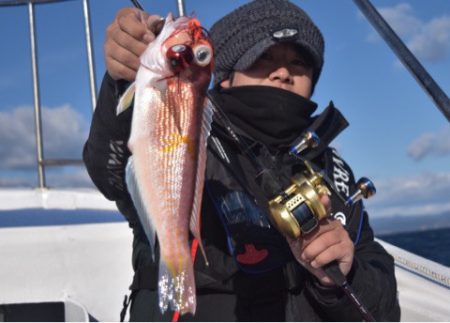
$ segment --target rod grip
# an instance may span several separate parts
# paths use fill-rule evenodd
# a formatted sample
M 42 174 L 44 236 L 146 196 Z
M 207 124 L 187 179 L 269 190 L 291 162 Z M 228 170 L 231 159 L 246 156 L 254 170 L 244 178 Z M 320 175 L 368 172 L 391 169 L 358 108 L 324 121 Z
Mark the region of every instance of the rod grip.
M 334 283 L 340 287 L 342 287 L 346 282 L 346 278 L 340 270 L 339 267 L 338 263 L 335 261 L 333 261 L 323 266 L 322 268 L 328 276 L 332 279 Z

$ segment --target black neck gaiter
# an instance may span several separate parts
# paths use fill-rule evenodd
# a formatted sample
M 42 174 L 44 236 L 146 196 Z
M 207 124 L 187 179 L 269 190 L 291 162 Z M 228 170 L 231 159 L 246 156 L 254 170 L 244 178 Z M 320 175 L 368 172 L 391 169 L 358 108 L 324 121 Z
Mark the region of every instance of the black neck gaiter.
M 286 90 L 267 86 L 240 86 L 216 91 L 220 99 L 220 105 L 232 124 L 236 126 L 243 131 L 253 139 L 262 143 L 272 150 L 280 150 L 291 144 L 312 121 L 311 116 L 317 108 L 317 104 L 301 96 Z

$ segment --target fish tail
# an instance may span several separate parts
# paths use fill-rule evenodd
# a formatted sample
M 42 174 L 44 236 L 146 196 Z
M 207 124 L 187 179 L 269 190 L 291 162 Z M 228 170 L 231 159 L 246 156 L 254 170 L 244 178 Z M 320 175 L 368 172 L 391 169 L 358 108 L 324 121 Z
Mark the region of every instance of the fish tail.
M 190 257 L 186 257 L 186 261 L 182 262 L 178 262 L 175 266 L 170 266 L 161 259 L 159 266 L 159 278 L 158 282 L 159 304 L 162 314 L 169 308 L 174 311 L 178 311 L 182 315 L 189 312 L 195 315 L 196 303 L 195 284 L 192 261 L 191 261 Z

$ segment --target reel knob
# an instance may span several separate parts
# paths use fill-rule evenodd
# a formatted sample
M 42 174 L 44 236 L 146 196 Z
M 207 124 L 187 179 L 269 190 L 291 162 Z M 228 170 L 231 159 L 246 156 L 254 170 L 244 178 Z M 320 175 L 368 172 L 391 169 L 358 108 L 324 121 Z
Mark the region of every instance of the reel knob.
M 367 199 L 376 194 L 376 190 L 375 186 L 371 180 L 365 177 L 363 177 L 358 180 L 356 184 L 357 190 L 355 193 L 346 200 L 346 205 L 352 206 L 353 205 L 358 201 L 362 199 L 363 198 Z
M 295 144 L 291 147 L 290 152 L 291 154 L 298 155 L 303 151 L 308 148 L 315 148 L 319 145 L 320 141 L 320 139 L 317 134 L 313 131 L 309 130 L 306 130 L 302 135 L 298 143 Z

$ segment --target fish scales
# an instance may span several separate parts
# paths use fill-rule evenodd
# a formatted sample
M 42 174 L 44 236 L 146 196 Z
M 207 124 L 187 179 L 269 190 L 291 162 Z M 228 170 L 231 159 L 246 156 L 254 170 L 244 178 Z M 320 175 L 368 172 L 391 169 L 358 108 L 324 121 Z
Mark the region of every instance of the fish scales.
M 195 170 L 197 166 L 198 127 L 191 126 L 199 124 L 198 108 L 192 109 L 194 105 L 193 94 L 188 86 L 182 84 L 175 87 L 169 86 L 166 100 L 154 119 L 155 127 L 155 139 L 161 139 L 155 146 L 151 153 L 154 157 L 154 169 L 159 171 L 159 176 L 155 176 L 155 189 L 160 189 L 160 197 L 164 204 L 161 211 L 169 216 L 158 217 L 162 222 L 159 237 L 161 245 L 161 254 L 167 262 L 188 261 L 181 256 L 188 254 L 189 246 L 187 246 L 189 230 L 188 225 L 194 197 L 193 193 Z M 166 237 L 173 237 L 172 230 L 176 232 L 176 240 L 171 238 L 165 241 Z M 171 93 L 174 90 L 180 93 Z

